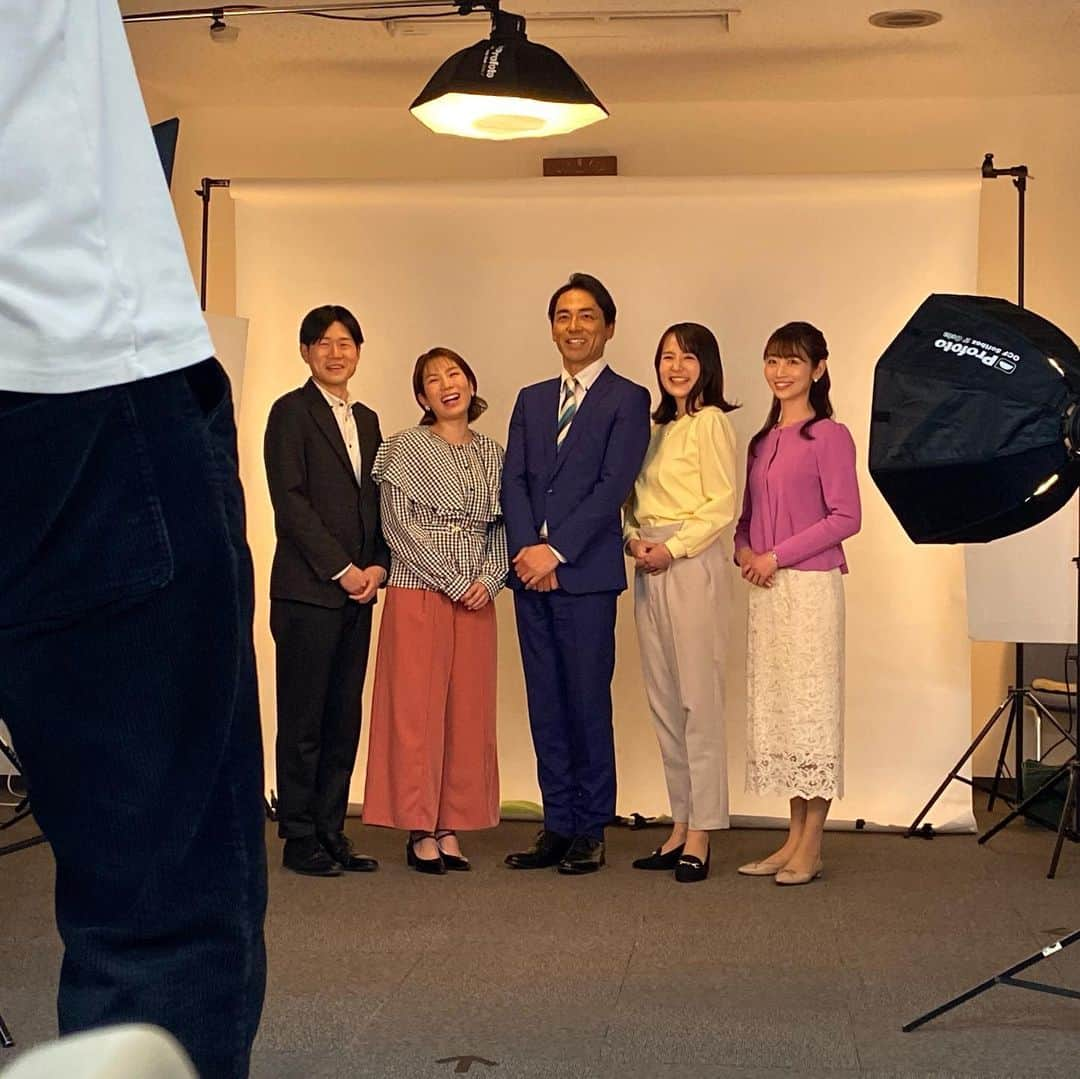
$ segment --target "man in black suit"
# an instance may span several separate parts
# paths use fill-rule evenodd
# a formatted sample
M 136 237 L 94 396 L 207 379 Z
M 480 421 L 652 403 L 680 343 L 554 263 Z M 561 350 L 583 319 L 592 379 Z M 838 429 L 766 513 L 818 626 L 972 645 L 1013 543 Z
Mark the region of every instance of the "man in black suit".
M 355 854 L 344 832 L 349 787 L 360 736 L 362 693 L 368 658 L 373 604 L 389 567 L 389 552 L 380 530 L 378 491 L 369 474 L 382 437 L 376 412 L 349 398 L 348 383 L 356 369 L 363 336 L 356 318 L 344 307 L 329 304 L 307 313 L 300 327 L 300 354 L 312 371 L 306 384 L 275 401 L 269 417 L 263 448 L 278 540 L 271 575 L 271 630 L 275 641 L 278 731 L 276 743 L 279 833 L 285 840 L 283 865 L 299 873 L 320 876 L 377 869 L 376 859 Z

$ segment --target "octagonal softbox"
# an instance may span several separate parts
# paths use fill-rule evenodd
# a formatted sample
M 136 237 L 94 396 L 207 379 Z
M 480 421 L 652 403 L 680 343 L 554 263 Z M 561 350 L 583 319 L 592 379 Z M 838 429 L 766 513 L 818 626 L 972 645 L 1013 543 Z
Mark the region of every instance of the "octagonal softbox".
M 1041 317 L 1002 299 L 944 294 L 929 296 L 880 358 L 875 370 L 870 436 L 870 475 L 911 539 L 917 543 L 985 542 L 1032 527 L 1066 504 L 1080 480 L 1080 469 L 1066 439 L 1080 392 L 1080 351 L 1068 336 Z

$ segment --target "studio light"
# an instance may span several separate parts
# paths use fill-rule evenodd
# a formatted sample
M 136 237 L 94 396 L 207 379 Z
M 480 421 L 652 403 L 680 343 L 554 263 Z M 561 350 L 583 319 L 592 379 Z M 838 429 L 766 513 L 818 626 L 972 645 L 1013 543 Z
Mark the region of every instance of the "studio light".
M 917 543 L 987 542 L 1032 527 L 1066 505 L 1080 482 L 1080 351 L 1072 340 L 1050 322 L 1003 299 L 956 295 L 933 295 L 926 300 L 880 358 L 875 369 L 870 435 L 869 467 L 872 478 L 911 539 Z
M 588 86 L 556 51 L 527 40 L 524 18 L 497 10 L 492 11 L 492 31 L 490 37 L 454 54 L 441 65 L 409 108 L 414 116 L 436 133 L 495 140 L 551 136 L 571 132 L 606 118 L 609 114 Z
M 413 115 L 434 132 L 479 139 L 500 140 L 547 137 L 571 132 L 606 118 L 609 113 L 582 79 L 558 52 L 527 40 L 524 17 L 500 10 L 500 0 L 378 0 L 367 2 L 270 7 L 257 4 L 231 5 L 124 14 L 123 21 L 130 24 L 208 19 L 212 41 L 235 41 L 238 32 L 225 19 L 277 15 L 305 16 L 348 23 L 378 22 L 388 26 L 411 20 L 473 15 L 476 11 L 491 14 L 490 37 L 454 54 L 441 65 L 409 108 Z

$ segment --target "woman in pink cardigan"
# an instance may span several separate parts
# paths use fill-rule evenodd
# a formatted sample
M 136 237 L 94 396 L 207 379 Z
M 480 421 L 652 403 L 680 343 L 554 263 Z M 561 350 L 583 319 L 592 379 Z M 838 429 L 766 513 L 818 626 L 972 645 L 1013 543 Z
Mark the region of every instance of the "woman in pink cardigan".
M 764 349 L 764 375 L 774 397 L 766 423 L 750 442 L 743 510 L 735 535 L 735 557 L 749 586 L 747 657 L 747 790 L 756 793 L 784 793 L 790 797 L 790 829 L 783 845 L 764 859 L 739 867 L 740 874 L 772 877 L 781 885 L 807 884 L 822 874 L 822 833 L 832 799 L 843 795 L 844 607 L 842 575 L 848 571 L 841 542 L 859 531 L 861 516 L 853 440 L 847 428 L 832 419 L 826 340 L 820 331 L 806 322 L 791 322 L 773 332 Z

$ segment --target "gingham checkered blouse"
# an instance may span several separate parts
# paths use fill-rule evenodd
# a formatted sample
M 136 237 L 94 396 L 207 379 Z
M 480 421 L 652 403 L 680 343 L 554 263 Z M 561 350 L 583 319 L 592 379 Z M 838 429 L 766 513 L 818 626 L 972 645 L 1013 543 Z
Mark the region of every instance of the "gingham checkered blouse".
M 457 602 L 476 579 L 482 581 L 492 599 L 504 587 L 509 569 L 505 531 L 499 500 L 504 449 L 491 439 L 474 431 L 470 444 L 451 445 L 424 425 L 402 430 L 384 442 L 377 453 L 372 475 L 380 490 L 383 533 L 391 552 L 389 586 L 439 591 Z

